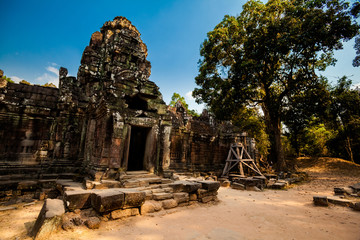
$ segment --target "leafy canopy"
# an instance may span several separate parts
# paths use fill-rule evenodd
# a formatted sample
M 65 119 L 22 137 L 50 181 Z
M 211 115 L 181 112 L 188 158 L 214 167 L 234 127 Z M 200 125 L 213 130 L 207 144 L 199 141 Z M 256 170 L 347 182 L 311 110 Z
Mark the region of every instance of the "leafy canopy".
M 348 4 L 337 0 L 316 0 L 312 1 L 290 0 L 270 0 L 265 4 L 256 0 L 250 0 L 243 6 L 243 10 L 238 17 L 225 16 L 222 22 L 217 25 L 214 30 L 209 32 L 206 39 L 202 45 L 200 53 L 202 57 L 199 63 L 199 74 L 195 80 L 199 87 L 192 92 L 198 103 L 205 102 L 219 119 L 231 119 L 239 107 L 260 105 L 264 114 L 267 128 L 272 141 L 272 151 L 274 155 L 274 161 L 279 161 L 282 167 L 284 162 L 280 136 L 281 121 L 292 100 L 296 96 L 313 88 L 319 84 L 320 78 L 316 75 L 316 70 L 325 70 L 327 66 L 335 64 L 336 60 L 332 57 L 334 51 L 342 48 L 342 42 L 353 38 L 358 32 L 358 25 L 352 15 Z
M 174 92 L 171 98 L 170 104 L 168 104 L 172 107 L 175 107 L 176 103 L 179 102 L 181 103 L 186 110 L 189 115 L 198 117 L 199 115 L 195 110 L 189 109 L 189 107 L 185 100 L 185 98 L 178 93 Z

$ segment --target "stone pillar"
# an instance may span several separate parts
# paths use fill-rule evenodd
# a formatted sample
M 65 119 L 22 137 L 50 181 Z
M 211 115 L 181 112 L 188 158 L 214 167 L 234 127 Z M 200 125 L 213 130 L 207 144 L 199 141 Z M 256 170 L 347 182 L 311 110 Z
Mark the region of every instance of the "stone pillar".
M 162 165 L 163 170 L 165 170 L 169 169 L 170 163 L 170 142 L 171 144 L 170 138 L 171 130 L 171 126 L 163 126 L 163 130 L 162 135 L 163 136 L 162 143 L 163 146 Z

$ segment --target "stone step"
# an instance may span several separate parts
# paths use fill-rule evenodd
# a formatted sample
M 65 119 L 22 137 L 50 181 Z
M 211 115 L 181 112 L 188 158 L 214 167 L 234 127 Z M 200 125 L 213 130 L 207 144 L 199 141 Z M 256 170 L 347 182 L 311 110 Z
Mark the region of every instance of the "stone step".
M 173 194 L 171 193 L 167 193 L 163 192 L 165 193 L 153 193 L 153 199 L 159 201 L 160 201 L 173 198 Z
M 157 175 L 150 173 L 145 173 L 147 174 L 142 174 L 134 175 L 136 174 L 129 175 L 125 175 L 125 174 L 120 176 L 120 180 L 136 179 L 141 178 L 154 178 L 158 177 Z

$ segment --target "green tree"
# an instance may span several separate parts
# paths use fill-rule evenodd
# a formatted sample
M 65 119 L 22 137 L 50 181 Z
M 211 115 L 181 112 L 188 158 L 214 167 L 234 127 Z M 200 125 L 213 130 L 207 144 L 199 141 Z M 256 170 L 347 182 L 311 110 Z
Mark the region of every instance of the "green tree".
M 307 139 L 306 134 L 309 129 L 310 125 L 314 126 L 315 125 L 323 123 L 327 118 L 327 110 L 329 105 L 331 101 L 330 92 L 330 86 L 325 78 L 320 81 L 316 82 L 316 84 L 306 91 L 301 91 L 297 94 L 289 97 L 288 101 L 289 100 L 284 112 L 283 120 L 286 127 L 286 134 L 291 145 L 294 150 L 296 155 L 300 157 L 301 150 L 305 148 L 306 140 Z
M 252 137 L 256 140 L 256 147 L 259 152 L 261 159 L 265 159 L 269 152 L 269 148 L 270 144 L 268 135 L 266 132 L 266 127 L 264 123 L 263 117 L 256 108 L 247 107 L 243 107 L 239 108 L 237 113 L 233 115 L 232 119 L 232 123 L 243 131 L 248 133 Z
M 286 106 L 290 98 L 302 91 L 306 91 L 321 80 L 316 74 L 316 70 L 323 70 L 328 66 L 334 64 L 333 51 L 343 48 L 342 42 L 352 38 L 358 33 L 358 26 L 349 11 L 349 4 L 335 0 L 306 1 L 296 0 L 270 0 L 265 4 L 255 0 L 250 0 L 243 6 L 243 10 L 238 17 L 225 16 L 222 22 L 217 25 L 214 30 L 209 32 L 206 39 L 202 45 L 200 53 L 202 57 L 199 64 L 199 74 L 196 78 L 196 82 L 200 87 L 193 90 L 193 96 L 200 102 L 205 102 L 219 119 L 231 119 L 233 114 L 242 106 L 260 105 L 262 109 L 271 143 L 270 154 L 271 160 L 276 163 L 277 170 L 284 170 L 286 167 L 281 140 L 281 124 Z
M 337 136 L 329 143 L 334 153 L 353 162 L 360 162 L 360 92 L 357 90 L 352 90 L 351 87 L 352 82 L 345 77 L 339 79 L 338 83 L 331 92 L 332 101 L 329 107 L 329 122 L 332 123 L 332 128 L 338 132 Z
M 175 107 L 175 105 L 179 100 L 184 107 L 189 115 L 198 117 L 199 115 L 195 110 L 191 110 L 186 102 L 184 97 L 183 97 L 179 94 L 175 92 L 173 94 L 171 98 L 170 104 L 168 104 L 172 107 Z

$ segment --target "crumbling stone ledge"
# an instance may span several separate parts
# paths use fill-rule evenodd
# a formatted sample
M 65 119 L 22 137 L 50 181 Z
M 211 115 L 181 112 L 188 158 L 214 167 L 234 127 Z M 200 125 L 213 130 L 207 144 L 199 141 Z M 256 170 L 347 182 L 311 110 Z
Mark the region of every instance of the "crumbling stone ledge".
M 212 181 L 187 181 L 183 180 L 164 184 L 154 184 L 151 186 L 139 188 L 124 188 L 92 189 L 86 190 L 81 188 L 82 184 L 70 181 L 66 181 L 58 182 L 58 187 L 63 196 L 63 200 L 55 199 L 48 199 L 46 200 L 32 231 L 32 235 L 37 239 L 43 239 L 48 237 L 53 232 L 61 227 L 65 230 L 69 230 L 81 225 L 86 225 L 88 228 L 95 229 L 99 227 L 102 221 L 115 220 L 140 215 L 144 215 L 165 210 L 197 204 L 213 202 L 217 202 L 217 192 L 220 186 L 220 182 Z

